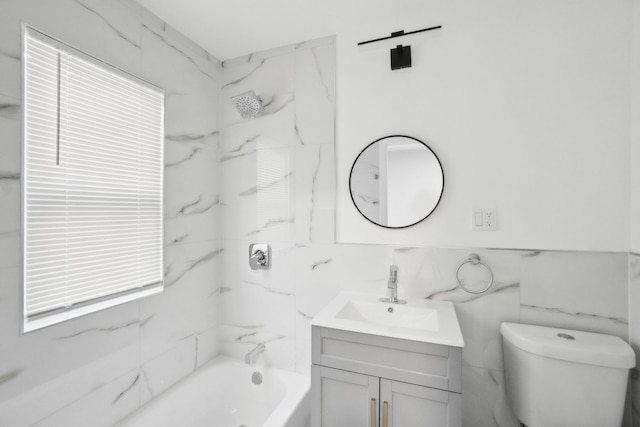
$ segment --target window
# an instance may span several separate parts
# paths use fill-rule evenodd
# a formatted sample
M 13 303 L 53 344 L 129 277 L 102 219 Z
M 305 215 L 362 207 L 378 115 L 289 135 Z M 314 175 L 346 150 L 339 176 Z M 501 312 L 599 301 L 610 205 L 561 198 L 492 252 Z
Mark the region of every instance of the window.
M 160 89 L 29 27 L 25 27 L 23 65 L 24 89 L 23 174 L 24 332 L 32 330 L 162 291 L 163 281 L 162 220 L 163 188 L 164 94 Z

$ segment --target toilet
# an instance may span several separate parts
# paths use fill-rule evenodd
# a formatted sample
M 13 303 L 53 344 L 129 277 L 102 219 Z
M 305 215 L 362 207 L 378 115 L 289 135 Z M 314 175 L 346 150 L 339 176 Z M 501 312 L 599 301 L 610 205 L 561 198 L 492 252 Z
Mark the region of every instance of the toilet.
M 514 323 L 502 323 L 501 330 L 503 345 L 507 400 L 517 419 L 526 427 L 621 427 L 629 370 L 635 366 L 635 354 L 629 345 L 619 337 L 602 334 Z

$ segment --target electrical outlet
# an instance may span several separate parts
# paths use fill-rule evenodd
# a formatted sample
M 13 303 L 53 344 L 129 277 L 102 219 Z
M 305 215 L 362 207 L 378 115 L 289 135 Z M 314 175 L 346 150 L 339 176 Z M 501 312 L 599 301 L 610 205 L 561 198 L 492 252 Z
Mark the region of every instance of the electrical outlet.
M 493 231 L 497 230 L 497 209 L 475 208 L 472 211 L 472 231 Z

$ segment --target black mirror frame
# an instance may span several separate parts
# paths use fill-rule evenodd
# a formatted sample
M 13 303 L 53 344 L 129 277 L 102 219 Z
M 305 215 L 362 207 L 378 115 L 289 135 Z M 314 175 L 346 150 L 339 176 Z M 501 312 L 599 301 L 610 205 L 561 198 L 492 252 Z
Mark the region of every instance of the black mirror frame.
M 389 135 L 378 139 L 370 143 L 365 147 L 363 148 L 355 159 L 352 165 L 349 177 L 349 193 L 354 206 L 363 217 L 373 224 L 384 228 L 393 229 L 401 229 L 411 227 L 423 221 L 433 213 L 442 199 L 443 193 L 444 193 L 445 181 L 444 169 L 440 160 L 433 150 L 424 142 L 416 138 L 405 135 Z M 385 139 L 392 138 L 396 138 L 394 137 L 408 138 L 420 143 L 426 147 L 433 155 L 440 166 L 442 177 L 442 186 L 440 194 L 437 201 L 431 210 L 425 216 L 414 223 L 402 226 L 390 226 L 377 223 L 365 215 L 359 208 L 354 198 L 351 183 L 354 169 L 357 162 L 361 155 L 372 145 Z

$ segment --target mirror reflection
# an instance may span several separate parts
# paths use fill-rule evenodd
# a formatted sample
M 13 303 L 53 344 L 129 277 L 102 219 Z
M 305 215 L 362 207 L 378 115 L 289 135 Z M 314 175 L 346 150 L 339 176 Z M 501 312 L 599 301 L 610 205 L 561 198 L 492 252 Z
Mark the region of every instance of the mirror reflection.
M 359 212 L 370 221 L 381 226 L 391 228 L 401 228 L 413 225 L 423 220 L 433 212 L 440 200 L 443 192 L 444 178 L 442 167 L 435 153 L 420 140 L 406 136 L 394 135 L 379 139 L 371 143 L 358 155 L 352 167 L 349 184 L 352 199 Z

